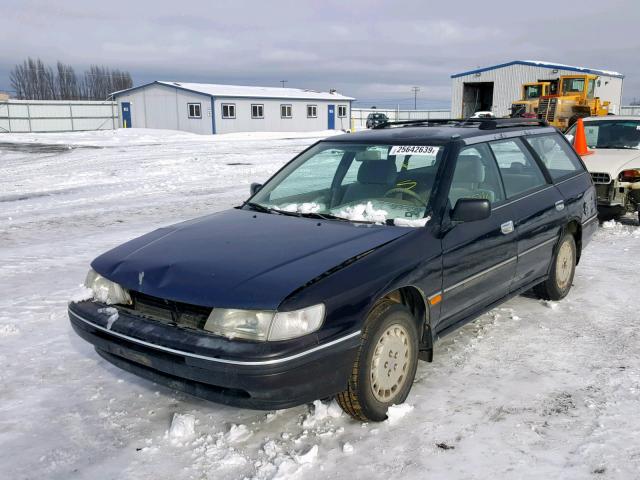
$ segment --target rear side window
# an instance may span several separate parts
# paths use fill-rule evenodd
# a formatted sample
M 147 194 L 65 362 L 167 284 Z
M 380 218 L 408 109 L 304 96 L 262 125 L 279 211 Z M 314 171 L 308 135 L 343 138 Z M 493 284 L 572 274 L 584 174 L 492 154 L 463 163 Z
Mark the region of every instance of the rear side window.
M 511 198 L 523 193 L 533 190 L 547 183 L 545 178 L 542 172 L 532 156 L 524 145 L 517 139 L 510 139 L 500 141 L 490 142 L 490 147 L 497 161 L 503 181 L 507 198 Z
M 539 156 L 554 180 L 580 172 L 585 171 L 568 144 L 560 139 L 556 134 L 542 135 L 527 138 L 526 140 Z

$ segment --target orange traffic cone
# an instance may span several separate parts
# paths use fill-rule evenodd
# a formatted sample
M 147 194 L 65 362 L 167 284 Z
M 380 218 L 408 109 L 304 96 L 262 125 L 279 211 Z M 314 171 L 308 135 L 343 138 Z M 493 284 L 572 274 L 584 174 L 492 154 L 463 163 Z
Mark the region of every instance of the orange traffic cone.
M 575 150 L 580 156 L 584 156 L 589 155 L 595 152 L 588 150 L 585 133 L 583 120 L 580 117 L 577 121 L 576 130 L 575 136 L 573 144 Z

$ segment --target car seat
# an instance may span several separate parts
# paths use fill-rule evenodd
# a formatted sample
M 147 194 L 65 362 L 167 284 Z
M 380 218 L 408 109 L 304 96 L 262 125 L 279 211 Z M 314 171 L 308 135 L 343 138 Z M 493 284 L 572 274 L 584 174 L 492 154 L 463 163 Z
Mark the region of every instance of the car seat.
M 363 160 L 357 172 L 357 181 L 347 186 L 342 199 L 342 203 L 349 203 L 360 200 L 375 198 L 382 198 L 387 191 L 394 187 L 397 175 L 395 163 L 387 160 Z
M 494 203 L 496 195 L 494 191 L 486 188 L 483 183 L 485 180 L 485 168 L 479 156 L 475 155 L 459 155 L 450 192 L 449 199 L 452 207 L 454 207 L 458 199 L 463 198 L 479 198 L 488 200 Z

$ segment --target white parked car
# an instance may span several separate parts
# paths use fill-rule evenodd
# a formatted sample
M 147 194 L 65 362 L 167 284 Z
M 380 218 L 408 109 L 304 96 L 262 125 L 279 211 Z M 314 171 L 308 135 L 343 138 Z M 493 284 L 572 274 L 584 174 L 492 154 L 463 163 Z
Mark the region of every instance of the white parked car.
M 638 212 L 640 208 L 640 117 L 624 116 L 609 116 L 605 117 L 589 117 L 584 119 L 585 133 L 587 144 L 593 154 L 582 157 L 596 187 L 599 213 L 606 218 L 617 218 L 628 212 Z M 575 136 L 576 124 L 565 133 L 571 142 Z

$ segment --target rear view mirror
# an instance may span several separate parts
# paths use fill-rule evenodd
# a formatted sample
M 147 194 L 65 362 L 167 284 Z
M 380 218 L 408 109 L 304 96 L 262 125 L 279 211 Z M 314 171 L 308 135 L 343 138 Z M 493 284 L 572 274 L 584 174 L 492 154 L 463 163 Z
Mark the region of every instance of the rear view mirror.
M 489 217 L 491 213 L 491 205 L 489 201 L 485 199 L 466 198 L 462 198 L 457 200 L 456 204 L 451 214 L 451 220 L 454 222 L 471 222 L 485 219 Z
M 250 195 L 252 196 L 256 194 L 262 187 L 262 184 L 256 183 L 252 183 L 250 187 Z

